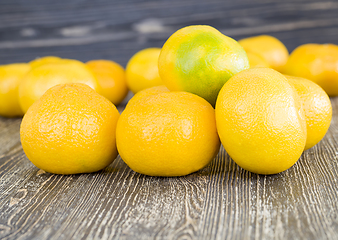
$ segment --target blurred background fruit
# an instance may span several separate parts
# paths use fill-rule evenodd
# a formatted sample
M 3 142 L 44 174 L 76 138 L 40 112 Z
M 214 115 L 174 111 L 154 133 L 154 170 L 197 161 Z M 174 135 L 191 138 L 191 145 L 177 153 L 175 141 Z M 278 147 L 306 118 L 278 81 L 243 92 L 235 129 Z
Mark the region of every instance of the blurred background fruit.
M 159 73 L 165 85 L 172 91 L 185 91 L 199 95 L 205 99 L 214 106 L 218 93 L 223 85 L 227 82 L 230 77 L 243 70 L 249 68 L 249 62 L 246 54 L 242 47 L 233 39 L 224 35 L 216 29 L 212 27 L 204 25 L 194 25 L 180 29 L 170 36 L 163 46 L 159 59 Z
M 323 88 L 329 96 L 338 96 L 338 46 L 334 44 L 305 44 L 296 48 L 291 54 L 283 72 L 288 75 L 302 77 L 313 81 Z
M 275 37 L 267 35 L 261 35 L 259 36 L 249 37 L 238 41 L 247 53 L 251 52 L 264 58 L 266 62 L 270 65 L 270 67 L 278 71 L 282 71 L 282 70 L 286 63 L 288 59 L 289 54 L 287 49 L 283 43 Z
M 126 67 L 126 78 L 128 87 L 134 94 L 144 89 L 155 86 L 163 85 L 162 81 L 159 75 L 158 68 L 158 60 L 161 49 L 159 48 L 148 48 L 140 51 L 133 55 L 129 61 Z
M 270 67 L 270 64 L 260 55 L 253 52 L 247 52 L 247 55 L 249 62 L 251 68 L 256 67 Z
M 60 57 L 54 56 L 44 56 L 46 57 L 37 58 L 29 62 L 30 66 L 33 68 L 37 67 L 41 65 L 49 63 L 53 63 L 58 62 L 62 60 Z
M 23 112 L 19 104 L 18 95 L 18 87 L 26 73 L 30 70 L 30 65 L 25 63 L 17 63 L 15 64 L 1 65 L 0 68 L 0 115 L 8 117 L 15 117 L 22 116 Z
M 215 115 L 213 107 L 204 99 L 194 94 L 183 92 L 165 92 L 143 98 L 133 104 L 129 105 L 122 113 L 117 125 L 117 146 L 120 156 L 128 166 L 136 172 L 152 176 L 183 176 L 199 170 L 206 166 L 218 153 L 220 145 L 219 139 L 216 128 Z
M 304 152 L 298 162 L 288 170 L 274 176 L 264 176 L 252 173 L 241 168 L 231 159 L 224 149 L 204 169 L 184 177 L 149 177 L 134 172 L 118 157 L 110 166 L 98 173 L 73 176 L 58 176 L 41 171 L 32 165 L 22 151 L 18 130 L 22 119 L 8 119 L 0 116 L 0 211 L 1 215 L 0 238 L 9 239 L 96 239 L 100 238 L 123 239 L 155 239 L 159 238 L 210 239 L 336 239 L 338 235 L 337 217 L 338 209 L 338 97 L 331 97 L 333 117 L 329 130 L 320 143 Z M 170 35 L 182 27 L 199 24 L 207 24 L 236 40 L 264 34 L 274 36 L 284 44 L 290 53 L 297 47 L 308 42 L 338 44 L 338 2 L 330 0 L 286 0 L 280 1 L 260 0 L 216 1 L 194 0 L 167 0 L 153 1 L 139 0 L 123 1 L 113 0 L 85 1 L 0 0 L 0 65 L 19 62 L 28 62 L 39 56 L 54 56 L 77 59 L 85 63 L 94 59 L 107 59 L 115 61 L 125 68 L 129 59 L 140 50 L 153 47 L 161 48 Z M 126 99 L 117 107 L 121 113 L 127 101 L 132 95 L 131 90 Z
M 307 139 L 305 149 L 306 150 L 312 147 L 318 143 L 325 135 L 330 125 L 332 116 L 332 108 L 330 100 L 328 96 L 324 90 L 320 86 L 313 82 L 307 79 L 285 75 L 289 82 L 296 90 L 302 102 L 306 120 L 307 130 Z
M 273 69 L 267 68 L 252 68 L 241 72 L 231 78 L 224 86 L 220 92 L 217 100 L 215 112 L 218 132 L 222 143 L 225 149 L 232 159 L 241 167 L 249 171 L 260 174 L 275 174 L 283 171 L 291 167 L 300 157 L 304 149 L 307 135 L 306 130 L 306 122 L 301 100 L 296 92 L 283 75 Z
M 70 174 L 94 172 L 102 169 L 107 166 L 115 159 L 117 155 L 115 131 L 119 113 L 116 108 L 112 103 L 85 84 L 75 83 L 77 84 L 64 84 L 56 86 L 50 89 L 36 102 L 29 108 L 22 121 L 20 131 L 21 142 L 24 151 L 29 160 L 37 167 L 47 172 L 58 174 Z
M 86 63 L 86 64 L 92 71 L 96 77 L 100 86 L 100 93 L 114 104 L 116 105 L 120 104 L 127 95 L 128 91 L 126 80 L 125 72 L 122 66 L 117 63 L 113 61 L 107 60 L 92 60 Z
M 45 63 L 31 69 L 25 76 L 21 82 L 19 86 L 19 102 L 22 109 L 24 113 L 27 112 L 28 108 L 36 101 L 50 88 L 54 86 L 59 84 L 72 83 L 82 83 L 86 84 L 99 92 L 99 85 L 96 78 L 86 65 L 79 61 L 66 59 L 50 63 Z

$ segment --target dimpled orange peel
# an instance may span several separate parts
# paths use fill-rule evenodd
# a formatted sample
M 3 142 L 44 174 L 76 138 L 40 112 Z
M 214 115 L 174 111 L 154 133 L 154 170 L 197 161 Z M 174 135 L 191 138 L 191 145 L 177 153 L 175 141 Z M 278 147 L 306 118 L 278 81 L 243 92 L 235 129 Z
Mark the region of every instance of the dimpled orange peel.
M 20 129 L 20 134 L 22 146 L 25 153 L 29 160 L 37 167 L 48 172 L 58 174 L 72 174 L 94 172 L 102 169 L 109 165 L 117 156 L 115 131 L 119 113 L 115 106 L 108 100 L 96 92 L 87 85 L 79 83 L 63 84 L 55 86 L 50 89 L 37 101 L 29 108 L 22 121 Z
M 162 48 L 158 63 L 159 67 L 159 72 L 163 82 L 171 91 L 186 91 L 201 96 L 214 106 L 219 91 L 223 85 L 227 82 L 230 77 L 243 70 L 249 68 L 249 62 L 246 53 L 239 43 L 233 39 L 224 35 L 216 29 L 212 27 L 203 25 L 196 25 L 182 28 L 171 35 Z
M 215 115 L 213 107 L 204 99 L 196 95 L 185 92 L 165 92 L 141 98 L 133 104 L 129 105 L 122 113 L 117 125 L 117 146 L 120 156 L 131 169 L 139 173 L 152 176 L 183 176 L 199 170 L 206 166 L 218 153 L 220 145 L 219 139 L 216 128 Z
M 283 72 L 288 75 L 302 77 L 310 80 L 314 82 L 323 88 L 329 96 L 338 96 L 338 46 L 334 44 L 305 44 L 298 47 L 292 52 L 286 65 Z
M 220 92 L 217 100 L 215 112 L 218 132 L 222 143 L 225 149 L 232 159 L 241 167 L 254 173 L 263 174 L 275 174 L 283 171 L 291 167 L 300 157 L 304 149 L 307 137 L 305 116 L 301 101 L 296 91 L 288 82 L 285 76 L 274 70 L 269 68 L 251 68 L 233 76 L 224 86 Z
M 133 96 L 128 102 L 127 107 L 137 102 L 141 99 L 145 97 L 162 93 L 167 92 L 169 92 L 169 90 L 166 86 L 162 85 L 158 86 L 157 86 L 145 89 L 140 91 Z
M 309 149 L 318 143 L 325 135 L 330 125 L 332 116 L 332 108 L 330 100 L 328 96 L 324 90 L 320 86 L 313 82 L 307 79 L 285 75 L 287 79 L 292 86 L 294 86 L 303 104 L 303 107 L 305 114 L 307 126 L 307 140 L 305 150 Z

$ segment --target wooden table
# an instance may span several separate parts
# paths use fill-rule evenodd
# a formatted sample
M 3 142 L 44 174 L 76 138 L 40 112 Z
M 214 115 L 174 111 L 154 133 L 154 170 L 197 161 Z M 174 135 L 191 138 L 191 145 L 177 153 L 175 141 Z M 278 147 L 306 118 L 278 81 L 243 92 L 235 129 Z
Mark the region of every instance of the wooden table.
M 222 149 L 214 160 L 205 169 L 184 177 L 166 178 L 150 177 L 138 174 L 129 169 L 119 157 L 107 168 L 97 173 L 63 176 L 50 174 L 36 168 L 26 157 L 20 144 L 19 131 L 21 119 L 0 119 L 0 239 L 317 239 L 338 239 L 338 158 L 338 98 L 331 98 L 333 106 L 333 120 L 327 135 L 318 145 L 305 152 L 293 167 L 282 173 L 270 176 L 258 175 L 245 171 L 236 165 Z M 338 44 L 338 1 L 250 0 L 224 1 L 220 0 L 116 1 L 107 0 L 95 1 L 65 1 L 38 1 L 0 0 L 0 64 L 29 61 L 39 56 L 53 55 L 85 61 L 101 58 L 114 60 L 125 66 L 129 58 L 137 51 L 147 47 L 161 47 L 165 40 L 176 30 L 184 26 L 194 24 L 206 24 L 214 26 L 226 34 L 236 39 L 259 34 L 271 34 L 284 42 L 290 51 L 299 45 L 310 42 L 322 43 L 329 42 Z M 118 107 L 123 110 L 125 103 Z

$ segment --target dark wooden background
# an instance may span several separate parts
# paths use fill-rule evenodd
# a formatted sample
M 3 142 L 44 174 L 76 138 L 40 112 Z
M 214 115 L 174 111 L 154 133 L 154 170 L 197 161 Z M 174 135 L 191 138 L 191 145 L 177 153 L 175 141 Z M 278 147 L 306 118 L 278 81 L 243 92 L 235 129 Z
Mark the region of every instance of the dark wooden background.
M 66 176 L 53 175 L 40 170 L 30 163 L 23 152 L 19 137 L 20 118 L 12 119 L 0 118 L 0 239 L 317 239 L 338 239 L 338 158 L 338 98 L 331 98 L 333 106 L 333 120 L 327 135 L 318 145 L 306 151 L 292 168 L 280 174 L 269 176 L 257 175 L 243 170 L 232 161 L 223 149 L 210 165 L 196 173 L 181 178 L 161 178 L 144 176 L 131 171 L 119 157 L 107 168 L 97 173 Z M 85 0 L 0 0 L 0 64 L 29 61 L 37 57 L 52 55 L 84 61 L 101 58 L 114 60 L 125 66 L 128 60 L 136 51 L 149 47 L 161 47 L 170 34 L 182 27 L 193 24 L 209 24 L 236 39 L 261 34 L 270 34 L 282 40 L 290 51 L 301 44 L 312 42 L 317 43 L 338 43 L 338 1 L 308 1 L 286 0 L 282 1 L 260 0 L 202 0 L 164 0 L 160 1 L 112 0 L 89 1 Z M 125 108 L 122 103 L 118 110 Z

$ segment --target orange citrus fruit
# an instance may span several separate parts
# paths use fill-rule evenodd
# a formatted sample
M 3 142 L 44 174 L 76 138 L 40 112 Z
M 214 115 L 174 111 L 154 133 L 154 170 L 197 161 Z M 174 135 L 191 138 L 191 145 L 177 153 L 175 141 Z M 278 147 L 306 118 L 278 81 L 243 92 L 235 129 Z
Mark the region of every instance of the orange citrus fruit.
M 152 176 L 179 176 L 186 175 L 199 170 L 206 166 L 218 153 L 220 145 L 219 139 L 216 128 L 214 109 L 207 101 L 196 95 L 185 92 L 166 92 L 142 98 L 138 102 L 127 107 L 122 113 L 117 125 L 116 135 L 117 139 L 117 147 L 121 157 L 128 166 L 136 172 Z
M 113 61 L 107 60 L 93 60 L 86 63 L 87 67 L 89 67 L 92 71 L 96 77 L 100 86 L 101 92 L 99 92 L 114 104 L 116 105 L 120 104 L 127 95 L 128 92 L 128 88 L 126 83 L 126 79 L 125 72 L 122 66 Z
M 19 104 L 18 95 L 18 87 L 20 83 L 25 75 L 30 69 L 29 64 L 23 63 L 18 63 L 14 64 L 2 65 L 0 67 L 0 115 L 8 117 L 13 117 L 22 116 L 23 113 Z
M 144 89 L 149 88 L 154 86 L 163 85 L 163 84 L 158 72 L 158 59 L 161 49 L 159 48 L 149 48 L 141 50 L 134 55 L 132 57 L 128 62 L 126 68 L 126 78 L 128 87 L 134 94 Z
M 51 63 L 60 62 L 58 61 L 62 60 L 61 58 L 54 56 L 47 56 L 39 58 L 33 60 L 30 62 L 29 63 L 32 68 L 34 68 L 44 64 Z
M 275 37 L 267 35 L 259 35 L 261 36 L 256 36 L 243 39 L 238 41 L 240 43 L 247 53 L 251 52 L 264 58 L 266 62 L 270 65 L 270 67 L 278 71 L 282 71 L 283 68 L 288 60 L 289 54 L 287 49 L 283 43 Z
M 162 85 L 158 86 L 157 86 L 145 89 L 140 91 L 133 96 L 128 102 L 127 107 L 130 105 L 134 104 L 140 100 L 141 99 L 148 96 L 155 95 L 166 92 L 169 92 L 169 90 L 166 86 Z
M 99 86 L 96 78 L 93 73 L 88 69 L 84 63 L 74 60 L 59 60 L 61 61 L 50 63 L 46 63 L 33 68 L 28 72 L 22 80 L 19 86 L 19 102 L 22 109 L 24 113 L 27 112 L 28 108 L 36 101 L 50 88 L 54 86 L 59 84 L 70 83 L 83 83 L 88 85 L 95 90 L 99 91 Z
M 291 54 L 283 72 L 288 75 L 296 76 L 305 78 L 315 82 L 324 89 L 329 96 L 338 96 L 338 46 L 333 44 L 304 44 L 295 49 Z
M 222 143 L 225 149 L 232 159 L 241 167 L 249 171 L 260 174 L 275 174 L 283 171 L 291 167 L 299 158 L 303 152 L 307 137 L 305 117 L 301 101 L 297 93 L 282 74 L 270 68 L 251 68 L 233 76 L 224 86 L 220 92 L 217 100 L 215 112 L 218 132 Z
M 255 53 L 251 52 L 247 52 L 247 55 L 249 62 L 251 68 L 256 67 L 270 67 L 270 64 L 261 56 Z
M 94 172 L 102 169 L 107 166 L 115 159 L 117 155 L 115 131 L 119 113 L 114 105 L 108 100 L 86 85 L 78 83 L 72 84 L 63 84 L 55 86 L 50 89 L 37 101 L 29 108 L 22 121 L 20 131 L 22 147 L 28 158 L 35 166 L 47 172 L 58 174 L 72 174 Z
M 320 86 L 313 82 L 307 79 L 297 77 L 285 76 L 291 85 L 295 87 L 302 102 L 306 120 L 307 128 L 307 139 L 305 147 L 305 150 L 310 148 L 317 144 L 325 135 L 330 125 L 331 120 L 332 116 L 332 108 L 330 100 L 328 96 L 324 90 Z
M 198 25 L 196 26 L 189 26 L 179 30 L 169 37 L 162 48 L 159 60 L 159 73 L 165 85 L 172 91 L 186 91 L 201 96 L 214 106 L 218 93 L 221 88 L 227 81 L 230 77 L 243 70 L 249 68 L 249 62 L 246 54 L 242 47 L 233 39 L 224 35 L 214 28 L 209 26 Z

